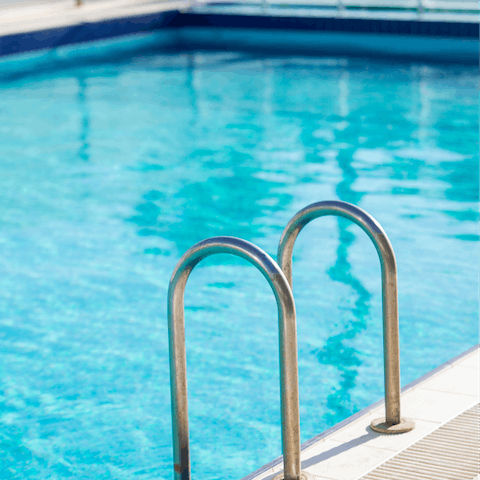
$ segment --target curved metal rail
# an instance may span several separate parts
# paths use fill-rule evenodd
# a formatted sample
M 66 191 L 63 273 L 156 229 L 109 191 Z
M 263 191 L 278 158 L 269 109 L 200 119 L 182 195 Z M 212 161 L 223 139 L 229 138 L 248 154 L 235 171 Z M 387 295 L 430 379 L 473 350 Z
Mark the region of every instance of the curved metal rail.
M 185 338 L 184 305 L 184 293 L 187 280 L 194 267 L 205 257 L 219 253 L 230 253 L 246 259 L 260 270 L 271 286 L 276 298 L 278 309 L 280 353 L 281 419 L 282 423 L 282 443 L 284 462 L 284 480 L 314 479 L 308 473 L 301 472 L 300 455 L 300 434 L 296 318 L 294 301 L 291 289 L 283 273 L 274 260 L 262 250 L 250 242 L 234 237 L 214 237 L 198 243 L 189 249 L 179 261 L 171 277 L 168 296 L 168 317 L 170 360 L 172 416 L 174 455 L 174 474 L 176 480 L 190 480 L 191 475 L 188 419 L 187 382 Z
M 400 374 L 399 351 L 398 302 L 396 261 L 392 246 L 386 234 L 380 224 L 366 212 L 357 206 L 341 201 L 325 201 L 312 204 L 299 211 L 290 221 L 282 233 L 278 249 L 278 262 L 289 282 L 292 287 L 292 254 L 295 241 L 302 228 L 316 218 L 329 215 L 341 216 L 354 222 L 364 230 L 373 242 L 380 258 L 382 277 L 382 292 L 384 355 L 385 397 L 386 417 L 372 421 L 371 428 L 379 433 L 402 433 L 414 429 L 414 421 L 400 417 Z

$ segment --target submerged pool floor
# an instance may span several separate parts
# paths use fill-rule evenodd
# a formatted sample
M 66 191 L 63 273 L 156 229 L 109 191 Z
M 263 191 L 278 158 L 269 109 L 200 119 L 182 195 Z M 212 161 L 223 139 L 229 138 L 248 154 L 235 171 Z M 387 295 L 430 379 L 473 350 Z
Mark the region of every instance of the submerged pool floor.
M 398 264 L 402 386 L 478 343 L 478 68 L 377 62 L 365 59 L 293 57 L 227 52 L 167 52 L 156 49 L 150 36 L 147 47 L 99 60 L 97 47 L 84 48 L 80 60 L 67 49 L 0 62 L 0 364 L 3 368 L 0 395 L 0 478 L 151 479 L 172 477 L 166 295 L 170 274 L 183 252 L 197 241 L 213 235 L 236 235 L 256 243 L 274 257 L 282 229 L 297 210 L 317 200 L 338 199 L 360 205 L 381 223 L 393 244 Z M 245 476 L 281 453 L 276 304 L 269 286 L 259 272 L 243 261 L 217 255 L 194 270 L 186 290 L 186 315 L 193 473 L 196 478 L 232 480 Z M 295 248 L 293 270 L 298 326 L 302 442 L 383 397 L 383 376 L 380 269 L 377 253 L 367 236 L 356 225 L 326 217 L 310 224 L 300 235 Z

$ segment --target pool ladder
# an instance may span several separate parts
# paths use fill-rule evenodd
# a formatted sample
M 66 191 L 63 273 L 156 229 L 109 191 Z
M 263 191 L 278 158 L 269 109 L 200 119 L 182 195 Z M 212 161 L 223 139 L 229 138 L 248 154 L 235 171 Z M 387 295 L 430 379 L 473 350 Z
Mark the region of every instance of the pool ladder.
M 292 290 L 292 254 L 295 241 L 302 228 L 316 218 L 329 215 L 341 216 L 354 222 L 364 230 L 373 242 L 380 258 L 382 277 L 382 297 L 384 352 L 385 400 L 386 416 L 371 422 L 372 431 L 387 434 L 397 434 L 407 432 L 414 428 L 414 421 L 400 416 L 400 378 L 397 277 L 395 256 L 390 241 L 380 224 L 365 211 L 349 203 L 338 201 L 325 201 L 312 204 L 301 210 L 292 218 L 283 231 L 278 248 L 278 264 L 260 248 L 245 240 L 233 237 L 213 237 L 196 244 L 183 255 L 177 264 L 171 278 L 168 295 L 168 317 L 170 360 L 171 393 L 175 480 L 191 480 L 188 413 L 184 307 L 184 294 L 187 280 L 192 270 L 203 259 L 216 253 L 228 253 L 244 258 L 259 269 L 271 286 L 277 302 L 278 312 L 280 362 L 281 422 L 284 470 L 272 480 L 313 480 L 313 475 L 301 470 L 300 449 L 300 432 L 296 319 L 295 305 Z

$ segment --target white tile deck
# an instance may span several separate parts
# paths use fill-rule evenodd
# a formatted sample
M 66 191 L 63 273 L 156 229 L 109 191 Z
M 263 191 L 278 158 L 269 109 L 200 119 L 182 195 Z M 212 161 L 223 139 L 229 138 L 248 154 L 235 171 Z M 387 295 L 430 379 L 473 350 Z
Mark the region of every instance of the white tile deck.
M 75 6 L 74 0 L 68 3 L 25 6 L 18 8 L 1 8 L 0 13 L 0 35 L 4 36 L 8 35 L 53 29 L 68 26 L 74 26 L 89 23 L 140 16 L 166 11 L 183 10 L 189 6 L 189 0 L 170 1 L 166 0 L 113 0 L 94 3 L 87 3 L 79 8 Z
M 234 5 L 199 5 L 194 10 L 203 13 L 213 13 L 247 15 L 267 15 L 283 17 L 294 17 L 298 16 L 309 17 L 337 18 L 350 19 L 362 19 L 393 20 L 433 22 L 457 22 L 478 23 L 478 14 L 461 12 L 452 13 L 447 11 L 443 12 L 429 12 L 419 15 L 414 11 L 390 11 L 386 8 L 377 11 L 373 10 L 345 10 L 340 12 L 335 8 L 304 8 L 286 7 L 280 8 L 270 7 L 266 12 L 261 5 L 241 5 L 238 4 Z
M 302 469 L 314 475 L 317 480 L 357 480 L 370 471 L 429 434 L 445 423 L 479 402 L 479 369 L 480 359 L 478 345 L 475 350 L 455 361 L 447 364 L 429 377 L 407 389 L 402 395 L 401 400 L 402 416 L 414 419 L 417 426 L 412 432 L 396 435 L 381 435 L 370 430 L 369 425 L 373 419 L 384 415 L 384 408 L 383 404 L 367 412 L 339 429 L 311 444 L 302 451 Z M 251 480 L 269 480 L 283 469 L 283 464 L 279 463 Z

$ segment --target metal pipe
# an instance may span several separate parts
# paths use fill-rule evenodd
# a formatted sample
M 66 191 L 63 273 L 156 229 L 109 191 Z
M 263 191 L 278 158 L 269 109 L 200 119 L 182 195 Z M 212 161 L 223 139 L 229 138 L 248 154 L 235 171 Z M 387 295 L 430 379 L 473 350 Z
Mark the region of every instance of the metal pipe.
M 300 456 L 300 435 L 296 317 L 293 295 L 287 280 L 279 267 L 271 257 L 252 243 L 233 237 L 213 237 L 198 243 L 189 249 L 178 262 L 170 281 L 168 297 L 168 316 L 172 415 L 174 456 L 174 480 L 190 480 L 191 476 L 188 419 L 187 382 L 184 310 L 184 293 L 187 280 L 194 267 L 204 258 L 217 253 L 231 253 L 247 260 L 259 269 L 271 286 L 277 302 L 279 327 L 282 440 L 285 480 L 299 480 L 304 477 L 314 478 L 301 471 Z
M 418 0 L 417 9 L 417 15 L 419 16 L 423 14 L 424 12 L 424 5 L 423 0 Z
M 278 262 L 292 288 L 292 254 L 295 241 L 302 228 L 316 218 L 329 215 L 344 217 L 354 222 L 366 232 L 374 244 L 379 256 L 382 275 L 382 292 L 384 359 L 385 398 L 386 414 L 385 419 L 377 419 L 373 421 L 371 427 L 376 431 L 383 433 L 402 433 L 414 429 L 414 421 L 400 417 L 400 373 L 399 350 L 398 302 L 397 273 L 396 260 L 392 246 L 385 232 L 379 223 L 365 211 L 354 205 L 340 201 L 325 201 L 312 204 L 299 211 L 290 221 L 282 233 L 278 249 Z
M 262 0 L 262 13 L 265 15 L 267 12 L 269 5 L 270 4 L 266 1 L 268 0 Z

